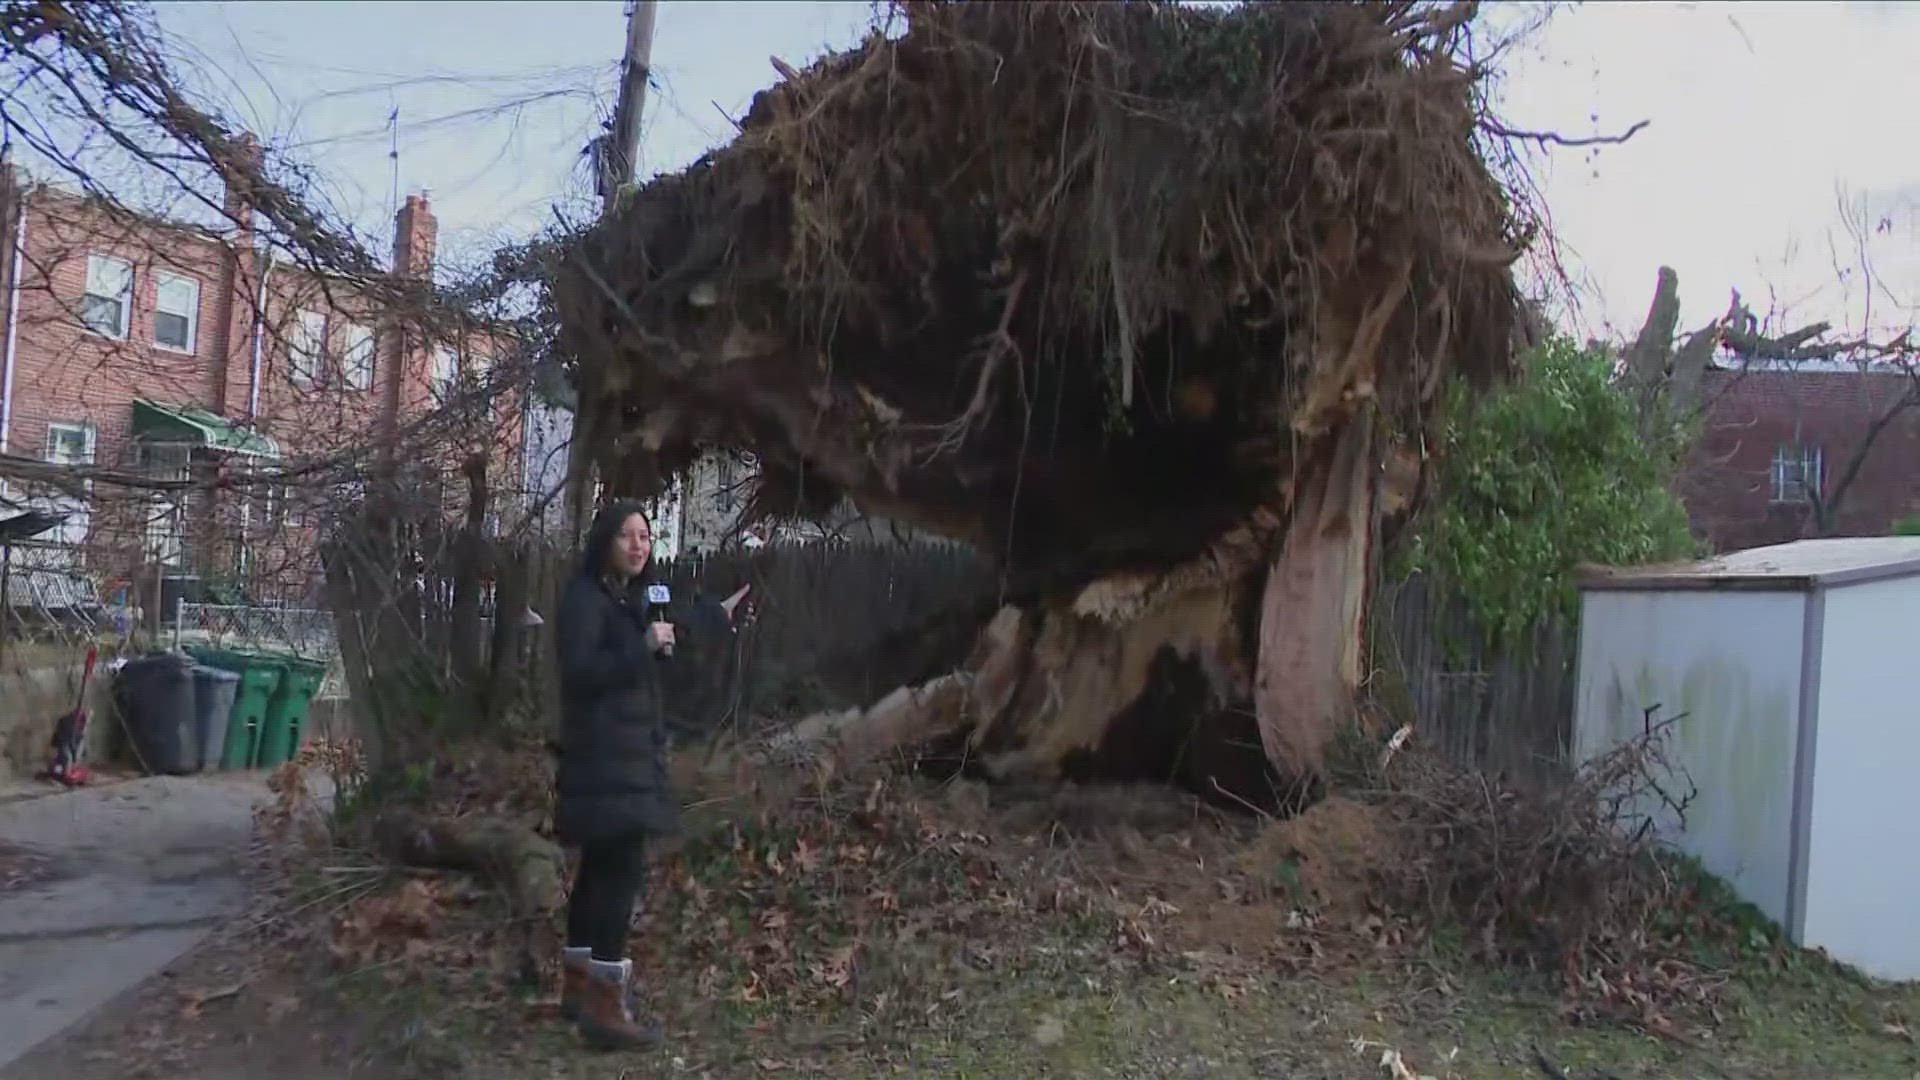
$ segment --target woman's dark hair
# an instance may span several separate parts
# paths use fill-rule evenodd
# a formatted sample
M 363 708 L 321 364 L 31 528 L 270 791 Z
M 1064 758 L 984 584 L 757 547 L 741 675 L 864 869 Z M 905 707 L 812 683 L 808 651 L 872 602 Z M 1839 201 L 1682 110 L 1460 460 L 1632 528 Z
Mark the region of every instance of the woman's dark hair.
M 607 554 L 614 540 L 619 534 L 628 518 L 637 515 L 647 522 L 651 532 L 651 520 L 640 501 L 622 499 L 614 501 L 600 510 L 591 525 L 581 553 L 580 572 L 596 578 L 607 572 Z

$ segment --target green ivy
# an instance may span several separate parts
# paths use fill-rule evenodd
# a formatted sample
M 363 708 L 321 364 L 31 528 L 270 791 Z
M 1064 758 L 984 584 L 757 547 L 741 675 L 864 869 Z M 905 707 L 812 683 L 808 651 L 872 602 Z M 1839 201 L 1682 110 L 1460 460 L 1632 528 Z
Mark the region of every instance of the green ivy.
M 1683 507 L 1671 488 L 1686 443 L 1681 431 L 1650 439 L 1642 435 L 1633 403 L 1614 383 L 1609 357 L 1557 338 L 1531 353 L 1519 381 L 1473 401 L 1457 390 L 1448 399 L 1437 491 L 1397 557 L 1401 573 L 1424 573 L 1459 591 L 1490 645 L 1514 645 L 1545 619 L 1577 617 L 1578 599 L 1573 572 L 1581 564 L 1631 565 L 1687 557 L 1696 551 Z

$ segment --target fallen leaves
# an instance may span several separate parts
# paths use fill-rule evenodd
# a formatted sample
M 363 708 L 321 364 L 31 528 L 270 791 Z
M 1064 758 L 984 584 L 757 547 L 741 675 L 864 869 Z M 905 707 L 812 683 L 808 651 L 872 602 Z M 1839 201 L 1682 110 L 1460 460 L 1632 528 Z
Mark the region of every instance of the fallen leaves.
M 383 968 L 393 980 L 406 978 L 405 966 L 425 964 L 479 951 L 472 940 L 438 933 L 447 908 L 457 902 L 472 903 L 475 898 L 470 885 L 464 889 L 439 877 L 409 877 L 395 890 L 363 897 L 350 903 L 336 919 L 329 947 L 335 961 L 351 969 Z
M 809 964 L 809 971 L 817 981 L 836 989 L 845 989 L 852 981 L 855 946 L 848 945 L 830 951 L 822 962 Z

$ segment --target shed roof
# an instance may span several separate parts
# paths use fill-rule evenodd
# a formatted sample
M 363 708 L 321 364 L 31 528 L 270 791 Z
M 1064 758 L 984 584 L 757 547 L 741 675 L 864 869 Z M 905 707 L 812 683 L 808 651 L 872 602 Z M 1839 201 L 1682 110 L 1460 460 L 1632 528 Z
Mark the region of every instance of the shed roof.
M 1630 568 L 1587 568 L 1580 573 L 1579 585 L 1582 590 L 1709 590 L 1732 589 L 1785 591 L 1814 589 L 1920 575 L 1920 536 L 1813 539 L 1750 549 L 1699 561 Z

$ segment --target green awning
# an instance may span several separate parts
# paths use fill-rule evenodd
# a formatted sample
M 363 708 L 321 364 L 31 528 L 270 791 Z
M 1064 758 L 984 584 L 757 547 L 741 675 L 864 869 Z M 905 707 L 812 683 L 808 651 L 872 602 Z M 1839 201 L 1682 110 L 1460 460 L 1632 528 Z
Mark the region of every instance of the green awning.
M 134 400 L 132 434 L 158 442 L 194 444 L 223 453 L 278 460 L 281 450 L 275 441 L 262 433 L 244 428 L 214 413 L 191 406 L 162 404 L 145 400 Z

